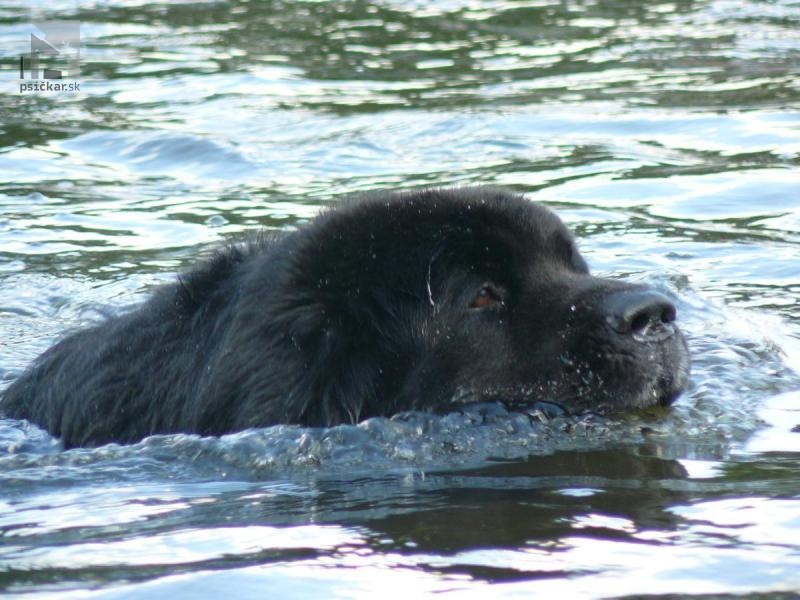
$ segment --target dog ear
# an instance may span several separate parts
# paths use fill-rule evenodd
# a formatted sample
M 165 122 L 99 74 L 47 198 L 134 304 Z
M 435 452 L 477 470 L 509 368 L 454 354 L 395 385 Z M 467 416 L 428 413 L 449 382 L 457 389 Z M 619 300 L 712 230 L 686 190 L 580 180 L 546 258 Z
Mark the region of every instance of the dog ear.
M 295 355 L 297 370 L 284 402 L 286 422 L 298 422 L 310 425 L 328 426 L 340 423 L 357 423 L 361 418 L 365 408 L 378 402 L 380 363 L 375 355 L 375 339 L 368 324 L 359 319 L 357 313 L 340 306 L 332 306 L 315 301 L 294 306 L 291 311 L 284 311 L 283 329 L 289 352 Z

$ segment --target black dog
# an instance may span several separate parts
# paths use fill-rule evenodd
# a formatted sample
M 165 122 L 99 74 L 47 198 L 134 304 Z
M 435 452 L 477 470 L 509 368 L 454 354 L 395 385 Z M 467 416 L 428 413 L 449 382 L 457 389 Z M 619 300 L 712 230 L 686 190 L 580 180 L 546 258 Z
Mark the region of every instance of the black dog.
M 685 342 L 675 323 L 675 308 L 667 298 L 645 287 L 591 276 L 565 225 L 548 209 L 501 190 L 439 190 L 375 196 L 339 204 L 295 232 L 264 234 L 243 245 L 228 247 L 172 285 L 163 286 L 138 309 L 67 337 L 43 354 L 3 395 L 1 409 L 6 416 L 28 419 L 62 438 L 66 447 L 136 441 L 154 433 L 191 432 L 212 435 L 274 424 L 332 425 L 412 409 L 446 410 L 467 402 L 500 400 L 513 404 L 548 400 L 570 411 L 615 409 L 671 404 L 687 385 L 689 360 Z

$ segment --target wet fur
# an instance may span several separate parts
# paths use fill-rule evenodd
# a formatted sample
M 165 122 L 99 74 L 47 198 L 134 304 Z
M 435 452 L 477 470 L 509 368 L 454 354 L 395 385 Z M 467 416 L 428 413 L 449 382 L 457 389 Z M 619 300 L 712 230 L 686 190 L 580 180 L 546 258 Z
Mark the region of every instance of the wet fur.
M 131 312 L 71 334 L 49 349 L 3 393 L 0 409 L 7 416 L 29 419 L 62 439 L 66 447 L 136 441 L 155 433 L 189 432 L 212 435 L 281 423 L 328 425 L 411 409 L 445 410 L 461 402 L 498 399 L 509 403 L 553 399 L 573 410 L 604 406 L 642 406 L 657 402 L 659 394 L 680 392 L 689 366 L 682 337 L 645 350 L 610 338 L 594 308 L 598 298 L 627 284 L 591 276 L 568 231 L 552 212 L 519 196 L 498 190 L 480 188 L 468 190 L 431 190 L 401 194 L 380 194 L 338 204 L 296 231 L 259 235 L 244 244 L 227 246 L 173 283 L 157 289 L 150 299 Z M 485 281 L 493 281 L 506 295 L 504 302 L 483 310 L 470 309 L 470 300 Z

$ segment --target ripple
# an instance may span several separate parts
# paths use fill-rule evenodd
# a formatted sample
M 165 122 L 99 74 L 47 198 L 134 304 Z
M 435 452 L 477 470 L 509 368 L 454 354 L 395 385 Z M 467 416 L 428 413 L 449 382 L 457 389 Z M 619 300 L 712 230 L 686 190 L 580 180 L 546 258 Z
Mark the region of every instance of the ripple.
M 180 178 L 232 178 L 243 177 L 255 171 L 256 167 L 237 152 L 214 141 L 191 135 L 150 131 L 130 131 L 126 132 L 90 132 L 62 142 L 57 147 L 73 153 L 80 153 L 87 161 L 148 174 L 157 174 Z

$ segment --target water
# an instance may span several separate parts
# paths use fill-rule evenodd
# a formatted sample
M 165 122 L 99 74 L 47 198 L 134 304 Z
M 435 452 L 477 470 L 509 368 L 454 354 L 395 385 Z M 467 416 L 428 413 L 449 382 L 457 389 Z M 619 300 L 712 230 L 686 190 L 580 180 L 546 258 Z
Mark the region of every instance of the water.
M 373 597 L 379 594 L 583 598 L 703 594 L 793 597 L 800 591 L 800 39 L 800 3 L 791 1 L 559 2 L 555 1 L 315 2 L 140 2 L 1 0 L 0 39 L 4 63 L 0 101 L 0 379 L 7 382 L 64 331 L 126 308 L 221 240 L 257 227 L 292 228 L 347 193 L 369 189 L 488 183 L 511 187 L 555 208 L 578 234 L 581 248 L 596 272 L 649 283 L 675 297 L 694 358 L 691 389 L 671 411 L 608 420 L 521 415 L 490 405 L 447 416 L 409 414 L 326 430 L 282 426 L 215 438 L 163 435 L 135 445 L 64 451 L 47 434 L 22 422 L 0 419 L 0 593 L 36 596 L 120 598 L 265 597 Z M 19 93 L 18 56 L 28 51 L 30 19 L 81 19 L 81 92 Z

